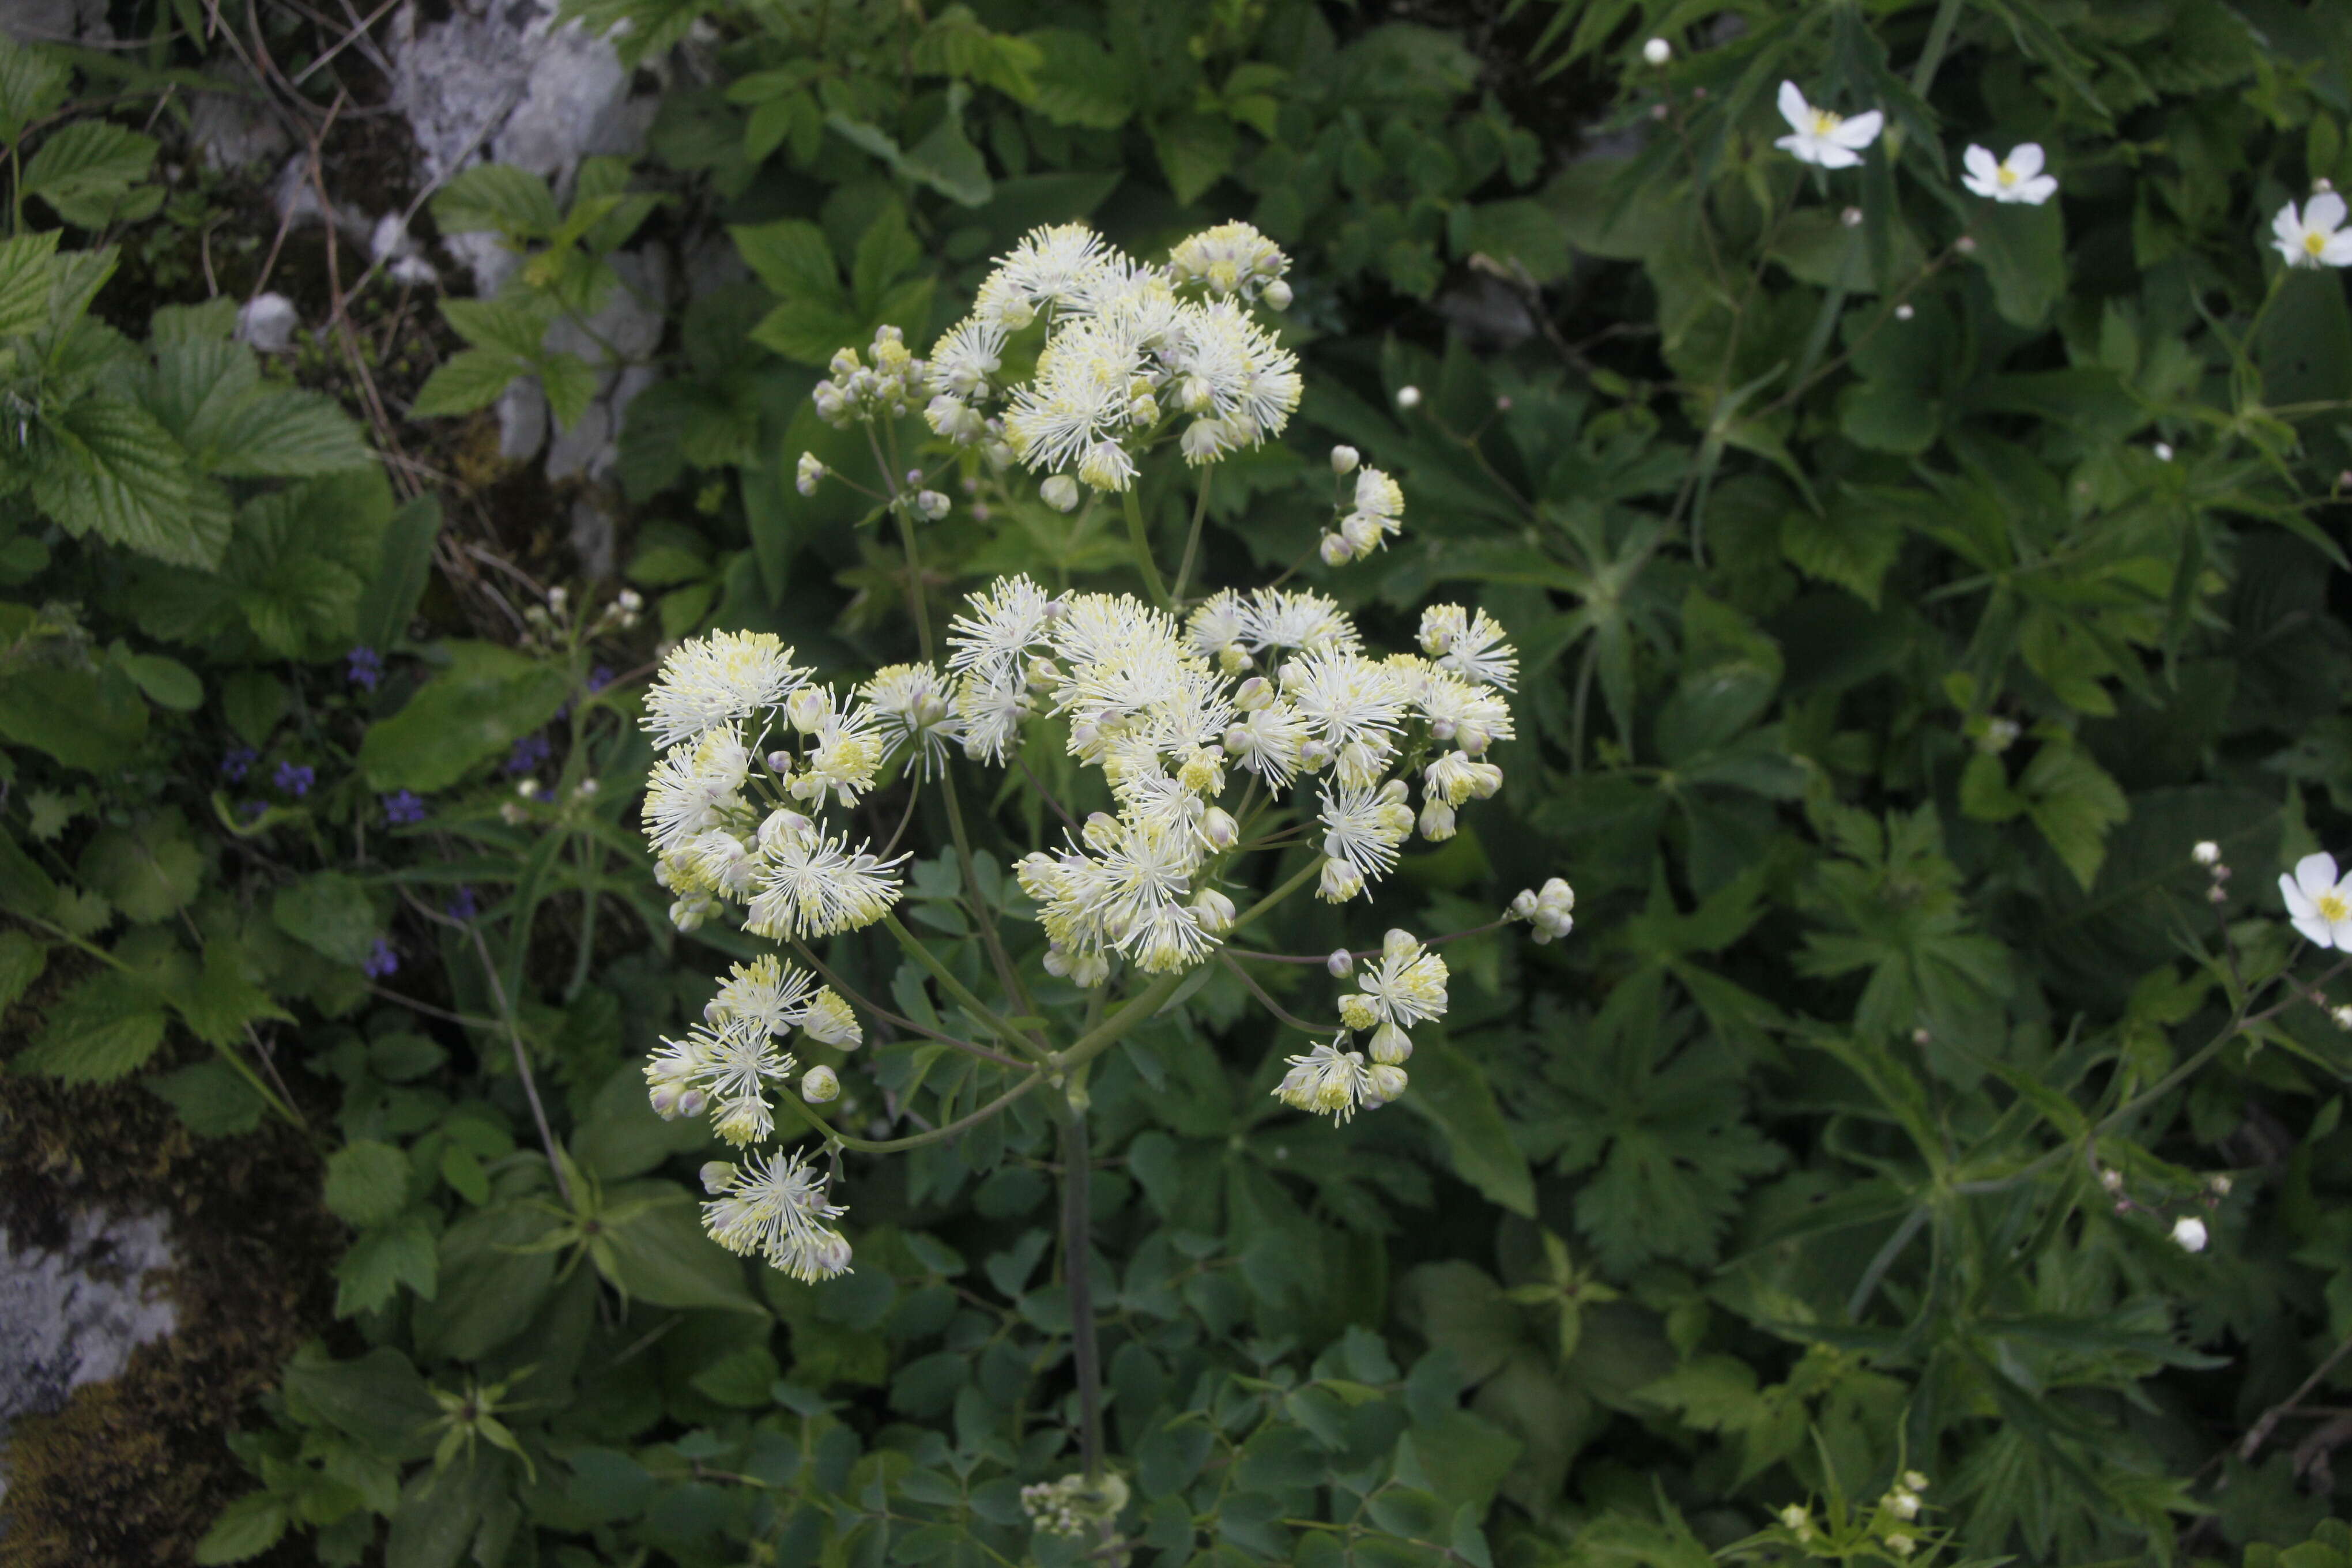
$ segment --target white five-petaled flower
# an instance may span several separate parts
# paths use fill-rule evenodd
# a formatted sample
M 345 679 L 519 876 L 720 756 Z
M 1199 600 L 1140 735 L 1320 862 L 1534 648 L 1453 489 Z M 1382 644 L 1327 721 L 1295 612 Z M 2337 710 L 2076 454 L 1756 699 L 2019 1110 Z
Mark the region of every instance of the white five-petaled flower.
M 1971 143 L 1964 152 L 1963 162 L 1967 172 L 1961 183 L 1972 193 L 1993 201 L 2008 204 L 2042 205 L 2059 187 L 2054 177 L 2043 173 L 2044 154 L 2039 143 L 2026 142 L 2013 147 L 2006 159 L 1996 161 L 1990 150 Z
M 1884 115 L 1875 109 L 1849 118 L 1811 105 L 1793 82 L 1783 80 L 1777 105 L 1794 133 L 1777 139 L 1774 143 L 1803 162 L 1827 169 L 1842 169 L 1861 163 L 1860 153 L 1876 140 L 1884 124 Z
M 2336 862 L 2329 854 L 2318 853 L 2299 859 L 2292 876 L 2281 875 L 2279 884 L 2291 921 L 2298 931 L 2319 947 L 2352 951 L 2352 878 L 2339 879 Z
M 2299 208 L 2291 201 L 2273 219 L 2273 243 L 2289 267 L 2317 268 L 2323 265 L 2340 268 L 2352 266 L 2352 231 L 2343 228 L 2348 212 L 2345 199 L 2332 191 L 2314 195 Z

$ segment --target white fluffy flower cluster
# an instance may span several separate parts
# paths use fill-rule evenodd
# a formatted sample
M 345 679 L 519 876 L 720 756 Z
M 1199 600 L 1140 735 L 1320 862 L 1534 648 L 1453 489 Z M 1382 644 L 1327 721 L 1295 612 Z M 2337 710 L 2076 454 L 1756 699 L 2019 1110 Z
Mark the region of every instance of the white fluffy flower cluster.
M 1334 903 L 1354 898 L 1391 868 L 1415 824 L 1405 772 L 1419 766 L 1430 836 L 1450 835 L 1456 806 L 1499 788 L 1501 769 L 1479 759 L 1492 742 L 1513 734 L 1509 708 L 1491 686 L 1514 666 L 1493 622 L 1454 608 L 1432 613 L 1477 629 L 1454 666 L 1411 653 L 1370 658 L 1352 623 L 1333 601 L 1313 593 L 1270 590 L 1213 595 L 1182 624 L 1131 596 L 1074 593 L 1054 598 L 1024 576 L 978 592 L 950 627 L 953 712 L 968 755 L 1002 763 L 1025 719 L 1042 710 L 1066 721 L 1069 752 L 1103 772 L 1119 809 L 1090 817 L 1058 855 L 1033 854 L 1018 868 L 1051 942 L 1047 968 L 1089 987 L 1104 982 L 1115 955 L 1150 973 L 1182 972 L 1207 958 L 1234 915 L 1233 900 L 1216 886 L 1223 857 L 1237 846 L 1242 826 L 1221 801 L 1251 781 L 1276 797 L 1307 775 L 1328 779 L 1320 784 L 1321 896 Z
M 933 710 L 917 695 L 894 707 L 919 680 L 895 680 L 877 693 L 884 676 L 846 698 L 808 683 L 808 671 L 792 665 L 793 651 L 772 634 L 719 632 L 674 647 L 646 697 L 644 725 L 665 752 L 650 775 L 641 822 L 656 856 L 656 879 L 674 895 L 670 919 L 688 931 L 730 906 L 743 905 L 745 929 L 769 938 L 816 936 L 860 928 L 881 919 L 900 896 L 897 866 L 824 829 L 810 813 L 856 805 L 897 747 L 919 741 L 929 750 Z
M 666 1121 L 709 1112 L 720 1137 L 740 1147 L 766 1140 L 775 1130 L 769 1086 L 791 1077 L 797 1061 L 776 1042 L 796 1027 L 821 1044 L 852 1049 L 863 1043 L 863 1031 L 848 1004 L 829 987 L 818 986 L 808 974 L 769 955 L 735 966 L 704 1012 L 704 1020 L 682 1039 L 666 1038 L 645 1068 L 651 1105 Z M 706 1229 L 722 1245 L 741 1255 L 757 1256 L 795 1278 L 807 1282 L 847 1271 L 852 1253 L 846 1238 L 825 1223 L 845 1211 L 825 1203 L 823 1184 L 798 1155 L 751 1155 L 745 1167 L 715 1161 L 704 1168 L 705 1185 L 716 1200 L 702 1206 Z M 812 1068 L 803 1084 L 803 1098 L 829 1099 L 823 1086 L 838 1081 L 831 1068 Z
M 863 1043 L 863 1030 L 846 1002 L 829 987 L 818 986 L 808 973 L 766 954 L 748 963 L 738 963 L 704 1012 L 704 1019 L 681 1040 L 666 1038 L 645 1068 L 652 1107 L 667 1121 L 709 1112 L 719 1135 L 738 1146 L 765 1139 L 773 1131 L 774 1121 L 767 1086 L 792 1075 L 797 1060 L 775 1043 L 796 1028 L 821 1044 L 851 1049 Z
M 1209 463 L 1280 433 L 1298 402 L 1302 386 L 1295 357 L 1251 318 L 1250 300 L 1286 299 L 1282 253 L 1249 226 L 1234 222 L 1182 241 L 1165 266 L 1143 265 L 1109 246 L 1083 223 L 1040 227 L 1003 258 L 981 287 L 974 312 L 941 337 L 922 372 L 931 395 L 924 415 L 934 432 L 961 445 L 1000 441 L 1034 471 L 1050 472 L 1048 500 L 1066 508 L 1077 500 L 1066 468 L 1097 491 L 1124 491 L 1136 476 L 1135 455 L 1172 420 L 1185 417 L 1180 445 L 1188 463 Z M 1042 320 L 1045 333 L 1031 380 L 1007 389 L 997 383 L 1009 340 Z M 1183 292 L 1197 284 L 1209 297 L 1191 300 Z M 1000 415 L 982 411 L 1002 398 Z
M 1367 967 L 1359 982 L 1360 989 L 1341 997 L 1338 1006 L 1347 1031 L 1304 1054 L 1286 1058 L 1289 1069 L 1272 1093 L 1296 1109 L 1346 1121 L 1359 1110 L 1377 1108 L 1402 1097 L 1409 1084 L 1403 1065 L 1413 1052 L 1408 1026 L 1442 1016 L 1446 1011 L 1448 970 L 1444 961 L 1406 931 L 1391 930 L 1386 935 L 1379 959 Z M 1348 1049 L 1352 1034 L 1370 1033 L 1364 1054 Z

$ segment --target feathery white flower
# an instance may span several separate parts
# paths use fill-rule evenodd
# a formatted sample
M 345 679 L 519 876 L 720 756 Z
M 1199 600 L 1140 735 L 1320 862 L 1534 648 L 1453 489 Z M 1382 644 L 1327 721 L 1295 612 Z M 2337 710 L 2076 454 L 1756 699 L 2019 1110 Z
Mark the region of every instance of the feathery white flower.
M 1447 967 L 1443 958 L 1426 948 L 1408 932 L 1394 929 L 1386 934 L 1381 958 L 1366 970 L 1359 984 L 1360 992 L 1368 1000 L 1371 1012 L 1381 1022 L 1402 1027 L 1444 1016 L 1447 1006 Z
M 1016 330 L 1031 321 L 1040 308 L 1067 308 L 1086 301 L 1106 265 L 1106 248 L 1102 237 L 1086 224 L 1075 223 L 1033 228 L 998 264 L 983 289 L 975 315 L 990 322 Z
M 1850 118 L 1811 105 L 1793 81 L 1784 80 L 1779 91 L 1778 107 L 1793 132 L 1774 142 L 1802 162 L 1832 170 L 1854 166 L 1862 163 L 1860 153 L 1876 140 L 1884 124 L 1884 115 L 1876 109 Z
M 785 966 L 773 954 L 761 956 L 748 963 L 735 963 L 713 1000 L 705 1007 L 705 1021 L 716 1026 L 736 1020 L 768 1036 L 782 1036 L 799 1026 L 813 989 L 812 976 L 795 966 Z
M 1272 1093 L 1286 1104 L 1302 1110 L 1331 1116 L 1343 1123 L 1371 1100 L 1370 1079 L 1363 1057 L 1339 1048 L 1339 1042 L 1318 1045 L 1305 1054 L 1286 1058 L 1290 1069 Z
M 934 345 L 928 367 L 928 384 L 935 393 L 964 400 L 986 396 L 1000 365 L 1007 331 L 1002 324 L 972 317 L 950 329 Z
M 703 831 L 724 826 L 730 816 L 748 809 L 738 791 L 748 777 L 751 759 L 740 738 L 729 728 L 704 732 L 692 745 L 676 748 L 657 763 L 649 776 L 641 818 L 647 837 L 657 854 L 670 855 Z
M 1396 864 L 1399 849 L 1414 827 L 1414 814 L 1403 802 L 1403 785 L 1392 783 L 1377 786 L 1328 788 L 1321 793 L 1322 852 L 1333 862 L 1343 864 L 1355 873 L 1358 885 L 1387 874 Z
M 722 631 L 677 644 L 665 658 L 659 673 L 646 695 L 643 723 L 657 747 L 665 750 L 779 703 L 805 682 L 810 672 L 791 663 L 793 650 L 772 633 Z
M 719 1244 L 741 1256 L 755 1256 L 802 1282 L 812 1283 L 849 1271 L 850 1245 L 829 1223 L 847 1211 L 825 1201 L 824 1176 L 803 1152 L 779 1152 L 752 1156 L 742 1168 L 722 1173 L 720 1196 L 702 1205 L 705 1228 Z
M 2003 204 L 2042 205 L 2058 190 L 2056 178 L 2042 173 L 2045 154 L 2038 143 L 2025 142 L 2013 147 L 2006 159 L 1996 160 L 1989 149 L 1972 144 L 1965 149 L 1963 184 L 1975 195 Z
M 951 619 L 946 638 L 953 650 L 948 665 L 951 671 L 979 670 L 987 678 L 1021 667 L 1030 649 L 1040 642 L 1052 614 L 1053 598 L 1024 574 L 997 579 L 987 587 L 971 595 L 967 602 L 972 613 Z
M 2291 201 L 2273 217 L 2273 244 L 2290 268 L 2352 267 L 2352 231 L 2343 228 L 2347 214 L 2347 203 L 2342 196 L 2331 191 L 2313 195 L 2300 209 Z
M 2279 884 L 2292 923 L 2301 934 L 2319 947 L 2352 951 L 2352 877 L 2339 878 L 2336 861 L 2329 854 L 2318 853 L 2299 859 L 2292 876 L 2281 875 Z
M 750 903 L 744 928 L 754 934 L 773 939 L 821 936 L 867 926 L 880 920 L 898 900 L 902 887 L 896 869 L 905 856 L 886 862 L 870 854 L 862 844 L 856 852 L 847 848 L 845 837 L 826 837 L 813 831 L 780 837 L 772 847 L 763 847 L 758 893 Z
M 1439 605 L 1424 610 L 1418 637 L 1423 650 L 1442 667 L 1473 680 L 1510 691 L 1516 679 L 1517 660 L 1503 627 L 1481 608 L 1470 612 L 1456 605 Z
M 885 761 L 906 745 L 919 748 L 918 773 L 926 777 L 944 764 L 949 744 L 961 738 L 951 707 L 952 692 L 938 670 L 929 664 L 904 664 L 883 667 L 857 689 L 858 695 L 870 708 L 876 731 L 883 742 Z

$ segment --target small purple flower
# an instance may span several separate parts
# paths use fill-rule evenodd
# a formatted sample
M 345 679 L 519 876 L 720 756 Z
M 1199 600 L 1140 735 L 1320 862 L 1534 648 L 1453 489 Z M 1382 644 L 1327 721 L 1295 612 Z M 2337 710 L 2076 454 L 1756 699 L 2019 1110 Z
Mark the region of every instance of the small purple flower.
M 386 940 L 379 938 L 374 941 L 373 951 L 362 965 L 363 973 L 370 979 L 382 979 L 395 973 L 400 966 L 396 952 Z
M 298 797 L 306 796 L 315 782 L 315 770 L 310 766 L 281 761 L 275 773 L 273 782 L 279 790 Z
M 552 750 L 551 742 L 544 733 L 533 733 L 516 742 L 504 769 L 510 776 L 530 773 L 551 758 Z
M 446 912 L 452 920 L 466 921 L 473 919 L 478 914 L 478 904 L 473 889 L 468 885 L 459 885 L 446 905 Z
M 241 746 L 233 749 L 225 754 L 219 765 L 220 773 L 230 782 L 241 782 L 246 778 L 253 764 L 257 759 L 257 753 L 253 748 Z
M 614 678 L 614 672 L 607 666 L 600 664 L 593 667 L 588 678 L 586 690 L 592 694 L 599 693 L 610 685 Z
M 362 645 L 352 648 L 347 655 L 347 676 L 351 684 L 373 691 L 377 687 L 383 673 L 383 658 L 373 648 Z
M 406 788 L 381 798 L 386 826 L 405 826 L 421 822 L 426 816 L 426 806 L 424 799 Z

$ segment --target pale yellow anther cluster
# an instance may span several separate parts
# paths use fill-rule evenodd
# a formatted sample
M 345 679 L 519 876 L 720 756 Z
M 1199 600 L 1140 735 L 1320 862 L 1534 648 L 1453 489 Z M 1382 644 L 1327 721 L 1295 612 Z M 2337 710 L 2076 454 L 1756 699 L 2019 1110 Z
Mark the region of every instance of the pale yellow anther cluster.
M 973 314 L 940 337 L 923 372 L 932 395 L 924 415 L 934 432 L 960 444 L 997 443 L 1034 471 L 1072 474 L 1097 491 L 1125 491 L 1136 478 L 1136 454 L 1180 419 L 1181 452 L 1197 466 L 1278 435 L 1297 406 L 1302 388 L 1295 357 L 1250 317 L 1248 300 L 1278 289 L 1286 259 L 1249 225 L 1228 224 L 1184 241 L 1164 267 L 1142 264 L 1110 247 L 1082 223 L 1035 229 L 999 262 L 981 289 Z M 996 382 L 1009 338 L 1041 322 L 1045 335 L 1030 380 L 1008 388 Z M 1075 502 L 1066 477 L 1055 496 Z M 1209 298 L 1185 297 L 1196 283 Z

